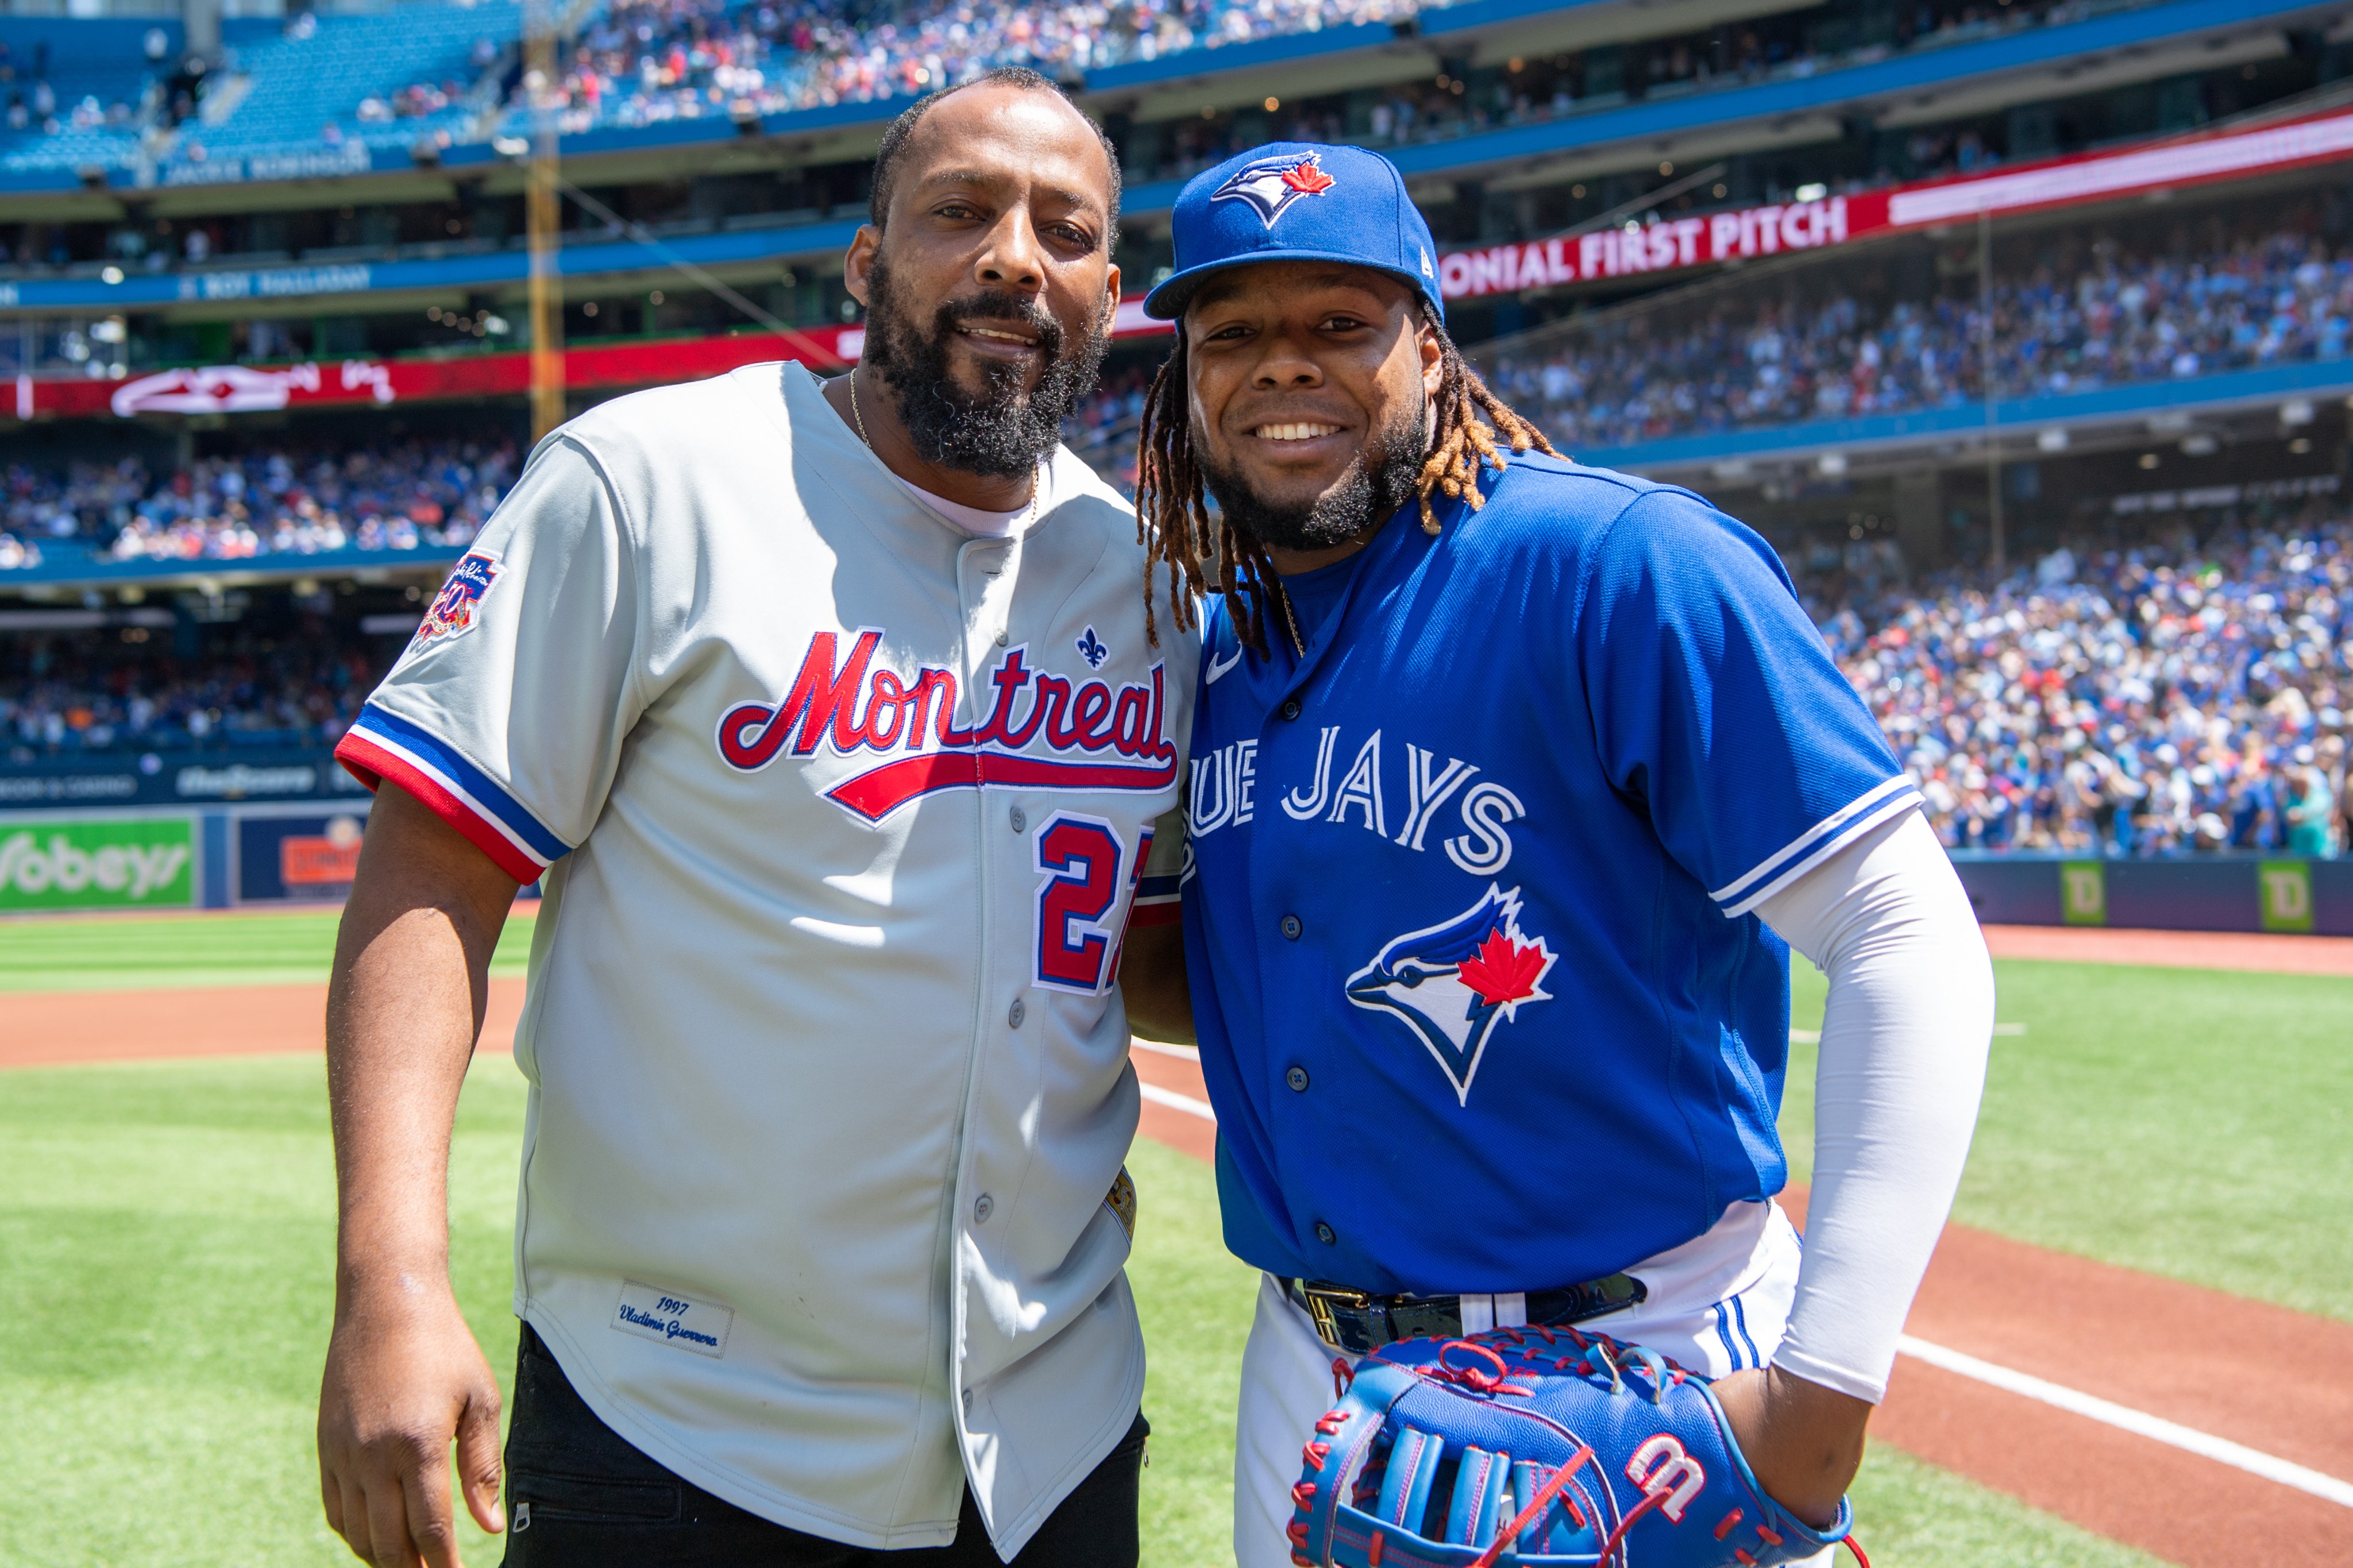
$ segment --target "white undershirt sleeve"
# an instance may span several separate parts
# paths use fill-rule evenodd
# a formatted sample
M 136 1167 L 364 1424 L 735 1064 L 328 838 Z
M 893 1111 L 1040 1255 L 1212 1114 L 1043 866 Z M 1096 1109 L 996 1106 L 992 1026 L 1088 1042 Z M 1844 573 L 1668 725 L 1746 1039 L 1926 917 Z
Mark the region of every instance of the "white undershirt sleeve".
M 1787 1372 L 1875 1404 L 1883 1396 L 1905 1321 L 1956 1194 L 1979 1105 L 1994 1015 L 1994 984 L 1986 944 L 1957 875 L 1925 818 L 1915 811 L 1862 838 L 1757 906 L 1758 916 L 1828 975 L 1829 990 L 1817 1068 L 1815 1157 L 1801 1268 L 1787 1333 L 1771 1361 Z

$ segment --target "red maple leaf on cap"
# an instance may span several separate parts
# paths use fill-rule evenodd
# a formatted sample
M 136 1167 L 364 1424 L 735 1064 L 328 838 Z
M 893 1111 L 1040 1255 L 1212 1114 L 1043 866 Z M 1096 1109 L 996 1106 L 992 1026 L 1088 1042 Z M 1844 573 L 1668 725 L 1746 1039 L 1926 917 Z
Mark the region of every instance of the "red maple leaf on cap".
M 1308 195 L 1319 194 L 1332 187 L 1336 183 L 1311 161 L 1303 161 L 1295 167 L 1283 173 L 1282 176 L 1283 183 L 1299 192 Z
M 1498 928 L 1482 943 L 1475 956 L 1458 965 L 1459 979 L 1491 1006 L 1504 1005 L 1534 997 L 1550 958 L 1541 944 L 1523 945 Z

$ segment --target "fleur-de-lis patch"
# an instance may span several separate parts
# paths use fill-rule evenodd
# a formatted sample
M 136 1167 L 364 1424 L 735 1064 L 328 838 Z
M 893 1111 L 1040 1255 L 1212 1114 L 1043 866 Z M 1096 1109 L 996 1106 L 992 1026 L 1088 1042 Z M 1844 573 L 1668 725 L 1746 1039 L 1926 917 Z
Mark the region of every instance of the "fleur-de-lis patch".
M 1099 668 L 1110 654 L 1110 649 L 1100 639 L 1094 627 L 1088 626 L 1082 636 L 1075 640 L 1075 648 L 1092 668 Z

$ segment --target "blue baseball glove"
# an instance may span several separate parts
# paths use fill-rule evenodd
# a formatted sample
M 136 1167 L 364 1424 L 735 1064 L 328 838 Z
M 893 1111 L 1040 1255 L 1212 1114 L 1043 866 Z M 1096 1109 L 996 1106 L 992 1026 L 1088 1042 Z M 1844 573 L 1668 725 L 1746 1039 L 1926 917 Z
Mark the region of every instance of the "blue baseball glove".
M 1310 1568 L 1767 1568 L 1811 1557 L 1842 1540 L 1869 1565 L 1849 1537 L 1852 1510 L 1842 1500 L 1836 1524 L 1820 1532 L 1799 1521 L 1760 1490 L 1705 1380 L 1646 1350 L 1568 1328 L 1503 1328 L 1461 1339 L 1400 1341 L 1361 1361 L 1337 1406 L 1319 1420 L 1305 1448 L 1290 1533 L 1293 1562 Z

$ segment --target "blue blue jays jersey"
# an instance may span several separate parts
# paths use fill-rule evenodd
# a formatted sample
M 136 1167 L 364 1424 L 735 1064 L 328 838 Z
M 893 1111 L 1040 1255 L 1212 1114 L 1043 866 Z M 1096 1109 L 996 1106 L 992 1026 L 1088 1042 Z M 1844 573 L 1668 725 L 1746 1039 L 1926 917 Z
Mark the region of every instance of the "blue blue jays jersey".
M 1378 531 L 1300 658 L 1275 623 L 1269 656 L 1243 649 L 1222 602 L 1208 611 L 1190 763 L 1185 935 L 1203 1068 L 1220 1131 L 1219 1182 L 1229 1247 L 1261 1268 L 1378 1291 L 1521 1291 L 1598 1278 L 1699 1236 L 1734 1202 L 1777 1193 L 1788 1173 L 1776 1129 L 1788 1045 L 1787 948 L 1749 911 L 1846 843 L 1919 803 L 1862 704 L 1836 668 L 1766 542 L 1690 492 L 1537 456 L 1514 458 L 1480 510 L 1451 502 L 1434 538 L 1407 508 Z

